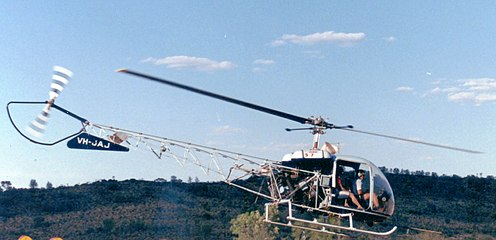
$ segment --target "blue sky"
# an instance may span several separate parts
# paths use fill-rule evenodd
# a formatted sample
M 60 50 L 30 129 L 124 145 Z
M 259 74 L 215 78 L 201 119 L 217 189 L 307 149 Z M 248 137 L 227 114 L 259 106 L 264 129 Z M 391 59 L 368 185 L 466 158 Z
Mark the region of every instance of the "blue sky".
M 470 174 L 496 175 L 496 123 L 496 44 L 496 2 L 435 1 L 395 2 L 320 1 L 312 4 L 280 1 L 148 1 L 144 3 L 136 1 L 7 1 L 0 5 L 0 51 L 0 102 L 4 104 L 12 100 L 45 101 L 48 95 L 52 66 L 59 65 L 74 71 L 74 77 L 57 101 L 62 106 L 94 122 L 278 160 L 285 154 L 311 145 L 312 136 L 305 132 L 284 132 L 285 127 L 302 127 L 290 121 L 114 72 L 123 67 L 161 77 L 301 116 L 321 116 L 338 125 L 353 125 L 358 129 L 483 151 L 485 154 L 469 154 L 405 143 L 342 131 L 330 131 L 321 140 L 340 144 L 342 154 L 361 156 L 381 166 L 464 176 Z M 172 174 L 184 179 L 190 176 L 210 180 L 192 167 L 182 168 L 172 161 L 156 159 L 148 152 L 116 153 L 87 152 L 67 149 L 64 144 L 48 147 L 32 144 L 15 133 L 5 113 L 0 115 L 1 180 L 9 180 L 17 187 L 25 187 L 35 178 L 42 187 L 49 181 L 56 185 L 70 185 L 115 177 L 120 180 L 132 178 L 152 180 L 160 177 L 168 179 Z M 33 119 L 39 110 L 22 114 Z

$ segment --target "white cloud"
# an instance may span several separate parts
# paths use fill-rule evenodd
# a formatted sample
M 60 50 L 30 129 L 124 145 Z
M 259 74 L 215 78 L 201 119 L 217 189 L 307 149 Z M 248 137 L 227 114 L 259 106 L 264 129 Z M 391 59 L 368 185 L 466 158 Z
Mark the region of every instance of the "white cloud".
M 449 101 L 457 102 L 462 103 L 471 103 L 477 105 L 491 102 L 496 103 L 496 79 L 492 78 L 472 78 L 470 79 L 464 79 L 456 81 L 456 83 L 441 87 L 437 87 L 429 91 L 429 93 L 434 94 L 446 94 Z
M 254 61 L 254 64 L 261 65 L 270 65 L 275 63 L 276 62 L 272 60 L 262 59 L 258 59 Z
M 448 93 L 450 93 L 460 91 L 460 88 L 456 87 L 448 87 L 441 89 L 441 92 Z
M 430 93 L 437 94 L 435 93 L 439 93 L 443 91 L 443 89 L 439 87 L 437 87 L 435 88 L 431 90 L 430 89 Z
M 460 88 L 456 87 L 448 87 L 440 88 L 442 87 L 437 87 L 435 88 L 431 90 L 430 89 L 430 93 L 434 94 L 443 93 L 451 93 L 460 91 Z
M 331 31 L 325 32 L 320 32 L 307 35 L 285 34 L 279 39 L 272 41 L 272 46 L 280 46 L 289 43 L 300 45 L 311 45 L 323 42 L 332 42 L 342 46 L 349 46 L 357 43 L 364 40 L 366 35 L 362 32 L 356 33 L 343 33 Z
M 258 59 L 254 61 L 253 64 L 257 65 L 256 66 L 252 68 L 252 72 L 259 73 L 257 72 L 262 72 L 266 71 L 266 69 L 259 66 L 266 66 L 270 65 L 275 64 L 275 62 L 274 60 L 262 59 Z
M 244 131 L 240 128 L 236 128 L 229 125 L 222 125 L 224 126 L 215 127 L 213 130 L 213 134 L 216 135 L 221 135 L 234 134 L 241 133 Z
M 471 92 L 458 92 L 450 94 L 449 93 L 448 98 L 451 102 L 452 101 L 460 102 L 473 100 L 475 96 L 475 94 Z
M 236 67 L 232 62 L 226 61 L 219 62 L 207 58 L 186 56 L 169 56 L 171 57 L 160 58 L 156 58 L 150 57 L 146 59 L 142 60 L 142 62 L 149 63 L 156 65 L 165 65 L 169 68 L 182 69 L 193 69 L 199 71 L 205 71 L 210 72 L 230 69 Z
M 462 84 L 462 86 L 468 88 L 468 90 L 477 91 L 496 91 L 496 79 L 488 78 L 481 78 L 479 79 L 471 79 L 461 80 Z
M 277 143 L 271 142 L 264 146 L 258 147 L 256 147 L 256 151 L 259 152 L 271 152 L 269 153 L 278 152 L 283 152 L 290 153 L 294 151 L 296 149 L 301 149 L 306 148 L 304 147 L 308 145 L 308 143 Z
M 319 51 L 305 51 L 303 52 L 305 57 L 307 58 L 311 58 L 322 59 L 326 57 Z
M 397 41 L 397 38 L 393 36 L 388 36 L 390 37 L 384 37 L 383 40 L 387 42 L 392 43 Z
M 275 47 L 280 46 L 286 44 L 286 42 L 282 40 L 275 40 L 271 42 L 271 45 Z
M 403 87 L 399 87 L 395 89 L 395 91 L 404 92 L 410 92 L 414 91 L 414 88 L 406 86 L 401 86 Z
M 496 93 L 484 93 L 480 94 L 475 97 L 475 101 L 478 103 L 489 102 L 496 102 Z
M 264 72 L 267 70 L 264 68 L 258 67 L 254 67 L 253 69 L 252 67 L 252 72 L 257 73 Z

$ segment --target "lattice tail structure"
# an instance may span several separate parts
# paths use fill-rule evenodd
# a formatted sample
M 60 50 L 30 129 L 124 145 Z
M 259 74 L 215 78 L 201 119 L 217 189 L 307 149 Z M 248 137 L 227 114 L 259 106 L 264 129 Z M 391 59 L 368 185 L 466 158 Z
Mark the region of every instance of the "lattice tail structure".
M 270 200 L 276 200 L 272 197 L 263 193 L 258 189 L 251 189 L 236 183 L 239 180 L 252 176 L 268 176 L 267 166 L 277 161 L 268 159 L 200 145 L 182 141 L 151 135 L 129 130 L 88 122 L 84 124 L 85 132 L 90 134 L 136 150 L 143 150 L 151 153 L 159 159 L 167 158 L 175 160 L 180 166 L 185 167 L 191 165 L 198 167 L 208 176 L 217 176 L 222 181 L 226 183 Z M 222 166 L 225 165 L 227 160 L 230 166 L 228 170 Z

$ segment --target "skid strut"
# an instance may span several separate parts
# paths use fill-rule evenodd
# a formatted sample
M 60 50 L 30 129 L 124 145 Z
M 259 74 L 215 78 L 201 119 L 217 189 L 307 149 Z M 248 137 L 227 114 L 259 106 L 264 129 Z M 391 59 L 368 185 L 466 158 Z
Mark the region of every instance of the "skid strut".
M 332 213 L 340 218 L 348 218 L 349 226 L 343 226 L 334 224 L 319 222 L 316 218 L 312 221 L 295 217 L 293 215 L 293 203 L 289 200 L 283 200 L 279 202 L 269 203 L 265 204 L 265 217 L 264 221 L 271 224 L 296 228 L 318 232 L 328 234 L 344 236 L 350 236 L 345 234 L 332 231 L 335 230 L 341 230 L 359 233 L 369 234 L 379 236 L 387 236 L 391 234 L 396 231 L 397 227 L 395 226 L 390 230 L 386 232 L 379 232 L 355 228 L 353 224 L 353 213 L 338 214 L 340 213 Z M 289 221 L 287 223 L 275 221 L 271 220 L 271 217 L 269 213 L 269 207 L 274 206 L 283 205 L 286 204 L 288 208 L 288 216 L 285 218 Z M 307 226 L 294 225 L 296 222 L 307 224 Z

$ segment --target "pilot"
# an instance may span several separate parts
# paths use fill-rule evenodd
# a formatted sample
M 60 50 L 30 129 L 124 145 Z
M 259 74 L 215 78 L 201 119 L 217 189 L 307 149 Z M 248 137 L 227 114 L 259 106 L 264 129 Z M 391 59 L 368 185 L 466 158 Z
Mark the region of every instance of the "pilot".
M 337 172 L 337 182 L 340 189 L 339 196 L 346 197 L 348 198 L 346 199 L 351 199 L 352 203 L 356 206 L 358 210 L 363 210 L 363 208 L 360 203 L 358 199 L 356 197 L 349 189 L 345 188 L 342 182 L 341 175 L 343 172 L 343 168 L 340 166 L 339 165 Z M 349 207 L 346 202 L 344 206 Z
M 370 194 L 369 190 L 365 188 L 364 183 L 365 175 L 365 171 L 361 169 L 357 172 L 358 178 L 356 181 L 356 187 L 357 193 L 360 199 L 362 199 L 367 202 L 368 202 L 370 198 Z M 376 195 L 374 193 L 373 203 L 374 209 L 378 209 L 379 207 L 379 201 Z

